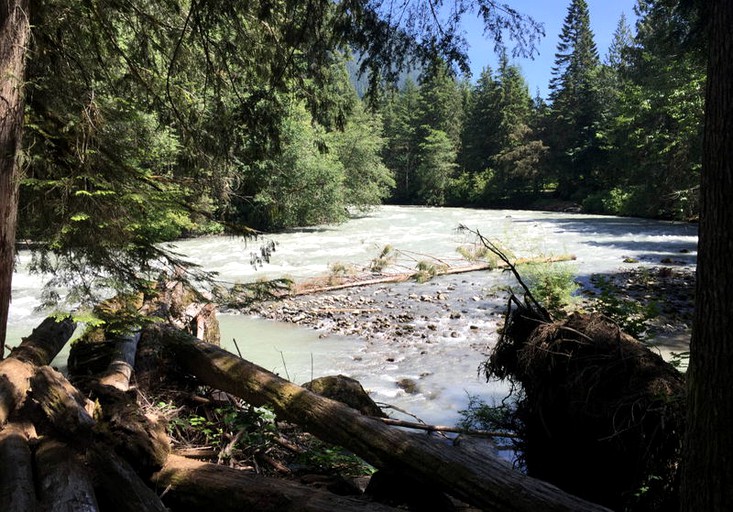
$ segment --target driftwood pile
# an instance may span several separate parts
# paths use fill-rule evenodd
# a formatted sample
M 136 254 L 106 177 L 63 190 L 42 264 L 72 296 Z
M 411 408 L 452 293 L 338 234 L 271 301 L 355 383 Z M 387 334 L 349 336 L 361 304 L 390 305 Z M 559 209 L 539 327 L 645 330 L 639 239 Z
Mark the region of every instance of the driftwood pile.
M 598 511 L 606 509 L 566 493 L 551 485 L 518 472 L 491 452 L 399 429 L 289 382 L 200 338 L 212 332 L 211 322 L 198 316 L 214 317 L 213 308 L 206 306 L 194 311 L 177 303 L 175 285 L 155 301 L 132 301 L 133 307 L 159 319 L 143 325 L 138 332 L 97 332 L 86 335 L 114 346 L 114 355 L 92 373 L 75 380 L 77 387 L 48 365 L 70 337 L 75 327 L 71 319 L 47 319 L 0 364 L 0 502 L 5 511 L 53 510 L 118 511 L 203 510 L 313 511 L 392 510 L 389 506 L 355 497 L 340 496 L 295 482 L 271 478 L 186 458 L 171 452 L 164 422 L 145 414 L 137 402 L 146 385 L 155 384 L 152 369 L 165 357 L 190 379 L 222 391 L 254 405 L 272 407 L 279 420 L 291 421 L 322 440 L 344 447 L 376 467 L 449 494 L 480 509 L 496 511 Z M 111 306 L 112 315 L 130 306 Z M 92 354 L 78 348 L 73 357 Z

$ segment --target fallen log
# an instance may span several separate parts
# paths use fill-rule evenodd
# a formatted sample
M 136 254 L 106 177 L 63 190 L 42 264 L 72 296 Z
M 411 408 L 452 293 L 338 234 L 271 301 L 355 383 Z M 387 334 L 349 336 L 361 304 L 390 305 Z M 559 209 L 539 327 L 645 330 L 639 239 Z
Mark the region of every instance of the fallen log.
M 100 507 L 103 511 L 126 512 L 165 512 L 167 509 L 157 494 L 143 482 L 128 462 L 119 456 L 105 444 L 97 443 L 87 452 L 86 460 L 94 470 L 96 493 Z
M 78 454 L 66 445 L 54 440 L 45 440 L 36 450 L 35 457 L 35 466 L 38 472 L 39 484 L 39 493 L 42 505 L 41 509 L 47 512 L 99 512 L 92 481 Z
M 297 424 L 323 440 L 345 447 L 374 466 L 392 469 L 433 484 L 467 503 L 492 511 L 601 511 L 606 509 L 566 493 L 554 486 L 515 471 L 505 462 L 496 457 L 477 457 L 445 442 L 427 436 L 410 434 L 363 415 L 343 404 L 318 396 L 220 348 L 202 342 L 183 332 L 155 325 L 156 336 L 169 347 L 180 365 L 207 384 L 239 397 L 256 406 L 270 405 L 279 417 Z
M 27 337 L 23 339 L 20 345 L 12 350 L 8 358 L 0 362 L 0 426 L 7 421 L 8 417 L 21 403 L 25 397 L 30 387 L 30 380 L 34 373 L 36 366 L 48 365 L 68 341 L 76 328 L 76 324 L 69 316 L 59 320 L 54 317 L 48 317 Z
M 216 510 L 220 512 L 238 512 L 244 510 L 256 510 L 260 512 L 331 512 L 337 510 L 341 512 L 386 512 L 396 510 L 390 507 L 356 498 L 339 496 L 331 493 L 286 480 L 270 478 L 222 466 L 189 459 L 180 456 L 170 455 L 164 467 L 152 479 L 167 505 L 176 510 Z
M 34 512 L 37 508 L 37 503 L 32 465 L 32 456 L 24 426 L 10 423 L 0 433 L 0 502 L 5 510 L 16 512 Z
M 30 335 L 22 340 L 21 344 L 11 351 L 10 357 L 38 366 L 49 365 L 69 340 L 76 328 L 76 324 L 70 316 L 59 318 L 51 316 L 44 319 L 40 325 L 34 329 Z
M 104 375 L 100 377 L 99 382 L 101 385 L 113 387 L 121 391 L 125 391 L 129 390 L 130 382 L 134 369 L 135 358 L 140 337 L 140 333 L 138 332 L 118 337 L 115 341 L 112 358 Z
M 90 436 L 95 422 L 87 408 L 87 399 L 77 389 L 73 387 L 63 375 L 47 366 L 43 366 L 37 369 L 31 380 L 33 398 L 37 401 L 46 416 L 56 430 L 69 437 L 79 436 L 86 437 Z M 88 406 L 93 407 L 90 401 Z

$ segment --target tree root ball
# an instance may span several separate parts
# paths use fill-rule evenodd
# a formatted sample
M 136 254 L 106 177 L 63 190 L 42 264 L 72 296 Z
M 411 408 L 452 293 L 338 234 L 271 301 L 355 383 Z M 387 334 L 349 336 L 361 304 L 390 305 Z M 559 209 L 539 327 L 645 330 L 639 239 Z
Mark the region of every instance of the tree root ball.
M 603 316 L 595 314 L 574 314 L 560 322 L 545 322 L 530 309 L 517 307 L 510 312 L 503 336 L 486 365 L 486 374 L 506 378 L 522 386 L 516 412 L 521 428 L 520 449 L 528 474 L 551 482 L 567 491 L 615 509 L 650 511 L 676 509 L 678 481 L 677 472 L 685 420 L 685 387 L 683 375 L 646 346 L 620 330 L 618 326 Z

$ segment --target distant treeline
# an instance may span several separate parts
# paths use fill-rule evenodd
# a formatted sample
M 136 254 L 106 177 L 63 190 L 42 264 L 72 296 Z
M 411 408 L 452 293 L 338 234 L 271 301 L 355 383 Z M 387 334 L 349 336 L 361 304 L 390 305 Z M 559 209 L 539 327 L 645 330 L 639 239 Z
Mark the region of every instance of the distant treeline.
M 588 212 L 688 220 L 697 216 L 703 109 L 704 57 L 692 15 L 659 2 L 639 2 L 635 32 L 621 16 L 607 55 L 600 59 L 590 30 L 588 9 L 585 0 L 572 0 L 559 39 L 548 101 L 531 97 L 520 70 L 504 54 L 496 70 L 485 69 L 475 85 L 454 79 L 439 60 L 423 71 L 417 83 L 409 80 L 396 92 L 388 96 L 381 106 L 387 142 L 383 154 L 386 165 L 394 174 L 396 185 L 389 200 L 397 203 L 494 207 L 526 207 L 552 203 L 575 203 Z

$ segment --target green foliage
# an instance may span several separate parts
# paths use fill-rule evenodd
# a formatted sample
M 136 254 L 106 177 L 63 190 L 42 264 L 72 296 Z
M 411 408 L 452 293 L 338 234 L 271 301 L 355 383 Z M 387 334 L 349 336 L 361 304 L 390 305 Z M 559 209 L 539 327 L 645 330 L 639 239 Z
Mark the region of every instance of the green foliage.
M 580 287 L 575 281 L 575 270 L 572 265 L 557 263 L 530 263 L 522 266 L 521 272 L 526 281 L 531 292 L 538 301 L 555 317 L 565 316 L 567 309 L 577 301 L 574 295 Z
M 219 406 L 203 414 L 193 410 L 186 410 L 182 415 L 171 403 L 160 401 L 154 405 L 159 413 L 168 418 L 168 433 L 175 441 L 189 445 L 207 446 L 229 457 L 236 451 L 239 456 L 265 450 L 272 445 L 277 432 L 274 413 L 266 408 L 247 407 L 243 409 L 232 404 Z
M 614 188 L 607 191 L 601 191 L 590 194 L 582 202 L 583 210 L 590 213 L 594 213 L 616 215 L 633 215 L 632 193 L 623 190 L 619 188 Z
M 456 251 L 465 259 L 470 262 L 473 262 L 486 259 L 489 255 L 493 256 L 493 254 L 489 252 L 488 248 L 480 244 L 475 243 L 470 245 L 465 245 L 457 247 Z
M 377 273 L 381 273 L 384 269 L 393 264 L 396 259 L 397 255 L 396 251 L 391 245 L 387 245 L 383 247 L 383 248 L 379 256 L 371 260 L 369 268 L 371 272 Z
M 468 402 L 466 409 L 457 411 L 462 416 L 457 426 L 462 429 L 467 430 L 502 431 L 510 432 L 514 430 L 513 423 L 514 410 L 508 405 L 503 403 L 500 405 L 490 405 L 475 395 L 468 394 Z
M 445 265 L 435 264 L 437 263 L 425 260 L 420 260 L 416 265 L 416 272 L 412 277 L 419 283 L 425 283 L 446 269 Z
M 387 143 L 384 148 L 383 156 L 385 164 L 393 173 L 395 181 L 394 199 L 400 202 L 411 202 L 414 192 L 414 185 L 416 169 L 419 161 L 419 139 L 418 135 L 419 117 L 420 91 L 412 80 L 408 79 L 401 91 L 392 95 L 383 110 L 385 136 Z
M 462 137 L 462 149 L 460 157 L 460 163 L 469 175 L 474 175 L 485 171 L 491 167 L 493 156 L 499 153 L 501 149 L 500 136 L 496 127 L 502 126 L 500 105 L 501 95 L 501 85 L 494 77 L 491 68 L 484 68 L 481 73 L 476 84 L 472 90 L 467 103 L 466 121 L 463 128 Z
M 381 116 L 374 114 L 369 114 L 358 101 L 349 117 L 343 131 L 332 132 L 331 137 L 332 146 L 344 171 L 344 203 L 350 206 L 355 206 L 360 210 L 367 210 L 372 206 L 379 204 L 388 197 L 391 191 L 395 186 L 395 181 L 391 171 L 384 165 L 381 156 L 384 145 L 384 140 L 381 135 L 382 129 Z
M 284 278 L 271 280 L 259 279 L 250 283 L 239 283 L 234 285 L 231 289 L 225 290 L 223 289 L 217 290 L 217 299 L 224 304 L 231 308 L 245 307 L 255 303 L 276 299 L 287 293 L 291 290 L 293 283 L 292 279 Z
M 295 101 L 289 108 L 281 129 L 281 152 L 272 161 L 265 163 L 261 178 L 262 188 L 254 197 L 254 202 L 261 218 L 265 219 L 265 224 L 278 229 L 343 221 L 346 217 L 344 190 L 344 175 L 343 168 L 334 154 L 329 152 L 323 152 L 319 149 L 326 145 L 325 132 L 314 124 L 303 103 Z
M 453 145 L 445 132 L 426 127 L 427 135 L 419 145 L 420 153 L 420 162 L 416 170 L 416 199 L 422 204 L 440 206 L 445 204 L 446 191 L 451 175 L 455 168 L 456 153 Z
M 643 340 L 650 322 L 659 315 L 659 305 L 653 300 L 644 303 L 629 297 L 624 296 L 622 291 L 607 277 L 600 275 L 591 276 L 591 282 L 600 291 L 590 308 L 603 314 L 618 324 L 623 331 L 637 339 Z
M 590 14 L 585 0 L 571 0 L 561 32 L 553 69 L 553 77 L 550 83 L 551 95 L 551 115 L 547 142 L 550 149 L 551 161 L 558 184 L 557 194 L 566 199 L 578 194 L 585 194 L 598 188 L 596 172 L 600 162 L 599 146 L 596 134 L 600 114 L 599 93 L 597 85 L 600 62 L 590 26 Z
M 361 476 L 368 476 L 374 473 L 376 469 L 354 454 L 342 448 L 321 441 L 316 438 L 310 438 L 307 447 L 299 457 L 298 462 L 310 466 L 314 466 L 325 472 L 353 478 Z

